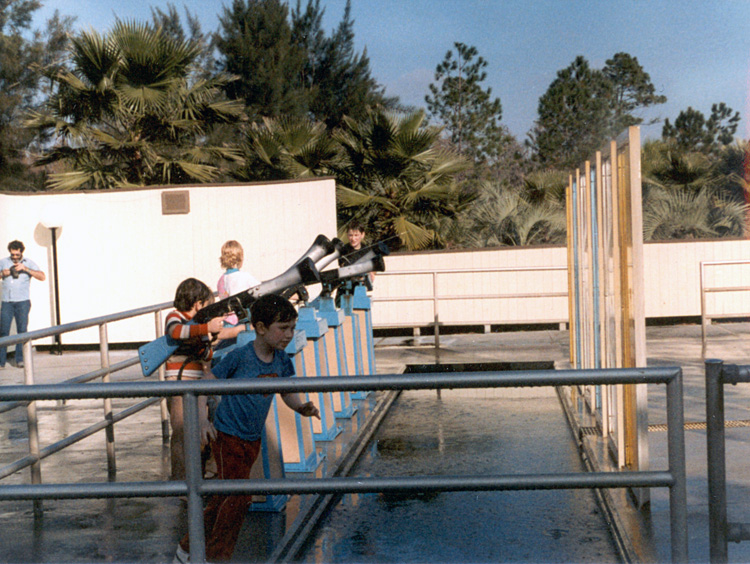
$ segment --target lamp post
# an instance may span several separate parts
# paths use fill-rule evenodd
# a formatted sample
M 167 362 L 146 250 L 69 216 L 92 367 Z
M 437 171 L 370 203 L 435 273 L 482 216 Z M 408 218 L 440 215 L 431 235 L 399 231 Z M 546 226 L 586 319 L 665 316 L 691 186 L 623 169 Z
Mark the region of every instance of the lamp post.
M 57 246 L 56 242 L 57 236 L 57 230 L 62 227 L 62 222 L 54 208 L 50 207 L 44 210 L 43 216 L 41 221 L 42 225 L 49 229 L 51 233 L 53 268 L 54 306 L 55 315 L 54 324 L 61 325 L 58 275 L 58 267 Z M 62 355 L 62 350 L 61 335 L 56 333 L 55 338 L 56 349 L 50 349 L 51 354 Z

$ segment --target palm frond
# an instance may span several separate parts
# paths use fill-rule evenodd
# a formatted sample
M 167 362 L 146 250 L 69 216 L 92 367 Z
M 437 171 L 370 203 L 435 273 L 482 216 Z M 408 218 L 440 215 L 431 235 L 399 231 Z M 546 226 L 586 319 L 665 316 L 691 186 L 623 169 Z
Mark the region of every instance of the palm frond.
M 407 220 L 404 216 L 399 216 L 394 219 L 392 223 L 394 231 L 398 236 L 404 246 L 410 250 L 417 250 L 425 248 L 429 246 L 433 240 L 435 233 Z

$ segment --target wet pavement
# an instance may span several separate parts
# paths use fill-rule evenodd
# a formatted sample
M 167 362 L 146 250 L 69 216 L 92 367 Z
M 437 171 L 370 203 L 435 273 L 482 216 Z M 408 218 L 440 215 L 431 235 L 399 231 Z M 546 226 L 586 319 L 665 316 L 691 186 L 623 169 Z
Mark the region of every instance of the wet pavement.
M 448 508 L 462 519 L 446 524 L 465 533 L 452 540 L 429 529 L 439 540 L 441 558 L 430 561 L 611 561 L 608 551 L 598 546 L 602 537 L 597 506 L 587 498 L 528 502 L 537 492 L 514 492 L 507 498 L 519 517 L 510 520 L 493 511 L 500 503 L 489 501 L 487 515 L 461 510 L 476 506 L 468 494 L 443 494 L 426 499 L 396 499 L 379 496 L 358 496 L 356 512 L 367 505 L 383 523 L 364 534 L 355 525 L 330 528 L 302 559 L 324 563 L 323 554 L 333 555 L 329 561 L 428 561 L 416 550 L 419 539 L 389 525 L 392 517 L 419 506 L 437 520 Z M 43 519 L 34 520 L 31 502 L 0 502 L 0 562 L 170 562 L 176 541 L 185 529 L 184 507 L 178 499 L 45 500 Z M 376 359 L 379 373 L 400 373 L 407 364 L 470 362 L 553 361 L 563 368 L 567 361 L 568 335 L 562 331 L 443 335 L 438 356 L 429 337 L 376 339 Z M 405 393 L 400 400 L 408 406 L 402 413 L 436 411 L 453 404 L 458 412 L 472 412 L 487 402 L 487 432 L 499 442 L 506 430 L 516 443 L 523 442 L 524 432 L 536 426 L 551 433 L 567 432 L 556 397 L 529 399 L 522 390 L 462 390 L 442 397 L 438 405 L 433 395 Z M 649 366 L 681 365 L 684 370 L 685 421 L 705 422 L 703 361 L 701 357 L 700 325 L 647 328 Z M 164 480 L 168 474 L 168 455 L 161 439 L 158 407 L 150 407 L 116 426 L 118 481 Z M 741 424 L 750 420 L 750 386 L 741 385 L 725 387 L 726 417 L 738 425 L 727 429 L 727 470 L 730 521 L 750 521 L 750 478 L 745 470 L 750 451 L 750 428 Z M 652 489 L 650 514 L 635 510 L 624 495 L 613 489 L 613 501 L 637 560 L 663 562 L 670 560 L 668 490 Z M 708 562 L 708 525 L 705 429 L 699 426 L 686 430 L 690 562 Z M 108 475 L 103 432 L 43 461 L 42 475 L 45 482 L 107 481 Z M 293 498 L 282 513 L 251 513 L 243 529 L 234 561 L 264 561 L 270 556 L 299 513 L 303 515 L 306 500 Z M 417 434 L 386 424 L 356 470 L 364 473 L 403 468 L 400 453 L 429 447 L 440 452 L 437 423 L 424 423 L 432 432 L 417 445 Z M 43 446 L 78 430 L 99 417 L 103 409 L 98 401 L 41 403 L 39 415 Z M 560 547 L 571 539 L 575 549 L 586 545 L 585 535 L 575 529 L 576 518 L 531 526 L 520 511 L 527 505 L 557 509 L 567 504 L 582 509 L 577 520 L 592 538 L 590 556 L 580 553 L 568 560 L 559 553 L 526 554 L 523 544 L 553 538 Z M 709 327 L 708 357 L 739 363 L 750 362 L 750 323 L 728 323 Z M 61 357 L 37 351 L 34 360 L 38 383 L 56 382 L 98 367 L 99 353 L 66 352 Z M 0 413 L 0 467 L 25 454 L 28 442 L 23 410 Z M 488 440 L 459 441 L 456 436 L 485 430 L 467 427 L 464 417 L 448 417 L 443 428 L 443 446 L 442 471 L 454 473 L 449 461 L 469 457 L 460 445 Z M 666 467 L 666 433 L 654 427 L 649 434 L 652 468 Z M 654 426 L 665 422 L 664 386 L 649 388 L 649 422 Z M 750 562 L 750 542 L 729 545 L 729 562 Z M 21 384 L 23 371 L 9 366 L 0 372 L 0 384 Z M 487 519 L 503 524 L 503 537 L 492 538 L 480 530 Z M 514 431 L 500 416 L 509 410 L 527 424 Z M 28 483 L 28 469 L 4 479 L 2 483 Z M 110 351 L 111 364 L 133 356 L 133 351 Z M 112 379 L 141 379 L 137 365 Z M 507 459 L 479 452 L 479 466 Z M 553 448 L 538 437 L 538 452 L 547 456 Z M 552 457 L 570 460 L 569 447 L 565 446 Z M 332 445 L 327 464 L 333 464 L 339 446 Z M 355 524 L 361 523 L 361 513 L 346 513 Z M 432 468 L 430 458 L 420 461 L 421 471 Z M 508 444 L 497 443 L 498 451 L 507 453 Z M 339 533 L 342 529 L 353 533 L 348 541 Z M 359 421 L 343 437 L 355 435 Z M 410 559 L 398 547 L 408 545 Z M 396 408 L 392 417 L 402 417 Z
M 461 492 L 349 495 L 327 517 L 306 550 L 303 562 L 572 562 L 591 563 L 620 562 L 606 522 L 589 490 Z M 426 475 L 437 476 L 584 472 L 577 448 L 555 396 L 551 394 L 511 398 L 478 398 L 455 396 L 444 390 L 439 399 L 433 391 L 403 391 L 380 427 L 369 450 L 354 469 L 352 476 L 375 477 Z

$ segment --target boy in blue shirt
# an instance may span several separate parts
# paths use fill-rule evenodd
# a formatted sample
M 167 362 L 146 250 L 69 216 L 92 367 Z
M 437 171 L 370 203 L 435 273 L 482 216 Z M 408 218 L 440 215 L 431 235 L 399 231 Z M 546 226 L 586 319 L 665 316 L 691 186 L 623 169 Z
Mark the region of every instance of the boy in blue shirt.
M 221 379 L 247 379 L 276 377 L 290 377 L 294 375 L 294 366 L 284 350 L 294 336 L 297 312 L 292 304 L 281 296 L 270 294 L 261 297 L 251 305 L 251 321 L 256 333 L 254 341 L 227 354 L 212 370 L 214 377 Z M 216 437 L 211 446 L 216 462 L 219 479 L 248 479 L 252 466 L 259 454 L 262 433 L 273 398 L 272 394 L 224 395 L 216 410 L 213 423 L 216 430 Z M 229 561 L 251 500 L 251 495 L 215 495 L 210 498 L 204 510 L 204 523 L 206 534 L 206 557 L 208 561 Z M 285 404 L 302 416 L 320 418 L 318 410 L 312 402 L 304 402 L 297 393 L 281 394 Z M 178 545 L 174 562 L 186 563 L 190 554 L 187 534 Z

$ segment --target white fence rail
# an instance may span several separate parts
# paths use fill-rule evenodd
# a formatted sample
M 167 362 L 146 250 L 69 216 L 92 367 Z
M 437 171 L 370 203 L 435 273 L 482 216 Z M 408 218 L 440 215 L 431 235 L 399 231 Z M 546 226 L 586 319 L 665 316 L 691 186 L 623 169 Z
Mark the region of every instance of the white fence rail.
M 702 344 L 705 352 L 707 332 L 707 327 L 713 319 L 726 318 L 750 317 L 750 260 L 722 260 L 720 261 L 701 261 L 700 266 L 700 284 L 701 324 Z
M 386 258 L 386 272 L 377 274 L 373 293 L 373 324 L 374 328 L 425 327 L 434 325 L 436 300 L 440 325 L 477 325 L 482 326 L 568 322 L 568 284 L 566 270 L 567 255 L 565 247 L 507 248 L 418 253 L 394 253 Z M 717 240 L 706 241 L 645 243 L 644 247 L 645 305 L 646 318 L 684 317 L 699 318 L 702 314 L 701 263 L 715 263 L 706 277 L 707 287 L 750 288 L 750 262 L 744 262 L 750 255 L 750 240 Z M 750 292 L 710 292 L 706 305 L 709 318 L 743 316 L 750 312 Z
M 434 327 L 436 339 L 438 341 L 440 324 L 483 325 L 488 333 L 491 324 L 503 323 L 503 317 L 496 317 L 494 321 L 488 323 L 493 309 L 499 312 L 508 300 L 532 300 L 561 301 L 563 306 L 547 310 L 548 315 L 538 320 L 525 319 L 525 323 L 538 322 L 553 322 L 564 324 L 567 320 L 567 286 L 560 286 L 565 280 L 567 270 L 566 266 L 516 267 L 441 269 L 386 272 L 378 274 L 377 285 L 388 284 L 389 279 L 401 278 L 406 279 L 406 286 L 412 289 L 422 290 L 422 293 L 377 297 L 372 298 L 376 305 L 373 309 L 381 318 L 389 314 L 380 310 L 394 305 L 403 317 L 387 323 L 387 327 L 413 327 L 418 332 L 414 319 L 404 309 L 421 309 L 420 304 L 427 303 L 431 310 L 430 322 Z M 517 278 L 528 273 L 535 274 L 557 275 L 560 280 L 552 287 L 519 291 L 517 281 L 512 285 L 517 291 L 498 292 L 497 289 L 508 288 L 509 284 L 502 284 L 503 276 Z M 456 284 L 454 280 L 459 279 L 465 284 Z M 379 326 L 378 322 L 373 321 L 374 328 Z M 464 287 L 475 291 L 462 291 Z M 425 277 L 430 281 L 424 285 Z

